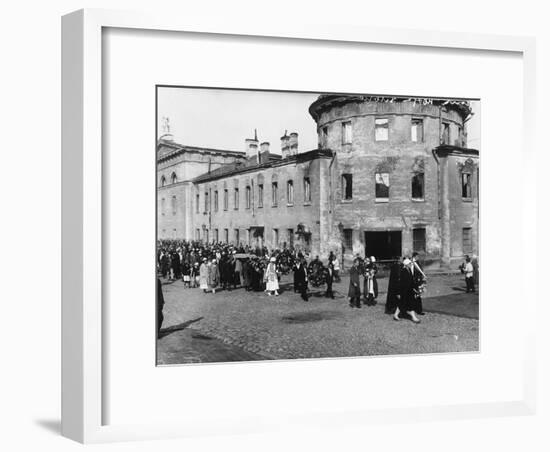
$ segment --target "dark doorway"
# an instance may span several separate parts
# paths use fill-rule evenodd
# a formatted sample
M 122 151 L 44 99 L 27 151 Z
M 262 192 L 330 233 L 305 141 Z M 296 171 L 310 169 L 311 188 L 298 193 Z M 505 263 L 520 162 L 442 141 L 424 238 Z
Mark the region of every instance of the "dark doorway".
M 365 231 L 365 250 L 366 256 L 373 256 L 378 260 L 382 260 L 395 259 L 400 257 L 402 252 L 402 235 L 401 231 Z

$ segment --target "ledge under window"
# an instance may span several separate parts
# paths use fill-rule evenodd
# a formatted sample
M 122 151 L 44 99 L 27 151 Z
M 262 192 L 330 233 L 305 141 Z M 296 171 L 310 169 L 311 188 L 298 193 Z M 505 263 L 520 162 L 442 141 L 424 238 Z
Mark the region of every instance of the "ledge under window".
M 425 202 L 425 199 L 423 198 L 411 198 L 413 202 Z
M 342 199 L 341 202 L 344 203 L 352 203 L 353 199 L 351 198 L 349 199 Z
M 389 198 L 376 198 L 375 201 L 377 203 L 387 203 L 389 202 Z
M 472 198 L 464 198 L 463 196 L 462 201 L 465 202 L 473 202 Z

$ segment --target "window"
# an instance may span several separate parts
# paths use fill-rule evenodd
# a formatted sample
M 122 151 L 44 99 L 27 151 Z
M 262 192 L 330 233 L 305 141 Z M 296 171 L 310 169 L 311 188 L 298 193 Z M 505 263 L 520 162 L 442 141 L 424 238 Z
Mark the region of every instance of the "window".
M 343 174 L 342 177 L 342 198 L 345 200 L 351 200 L 353 195 L 353 181 L 352 174 Z
M 423 142 L 423 120 L 421 119 L 413 118 L 411 121 L 411 140 L 414 142 Z
M 245 198 L 246 205 L 246 209 L 250 209 L 251 205 L 251 187 L 249 186 L 247 186 L 245 190 L 246 200 Z
M 198 194 L 196 194 L 196 213 L 199 213 L 200 209 L 200 195 Z
M 165 176 L 162 176 L 160 181 L 161 187 L 164 187 L 166 184 L 166 180 Z
M 278 247 L 279 239 L 279 230 L 277 229 L 273 229 L 273 245 L 274 247 Z
M 321 143 L 323 147 L 327 147 L 328 145 L 328 126 L 326 126 L 321 129 L 321 136 L 322 140 Z
M 442 125 L 442 132 L 441 143 L 447 145 L 451 144 L 450 143 L 450 124 L 444 122 Z
M 264 187 L 263 184 L 259 184 L 258 187 L 258 206 L 259 208 L 263 207 L 263 191 Z
M 347 121 L 342 123 L 342 144 L 351 144 L 352 142 L 352 125 L 351 121 Z
M 200 229 L 197 228 L 195 232 L 195 240 L 199 241 L 200 239 Z
M 294 245 L 294 230 L 290 228 L 288 229 L 287 230 L 287 234 L 289 247 L 291 247 L 291 249 Z
M 412 180 L 411 188 L 412 190 L 412 199 L 417 200 L 423 200 L 424 198 L 424 173 L 417 173 L 413 175 Z
M 209 242 L 209 231 L 208 229 L 204 229 L 204 235 L 206 244 L 207 243 Z
M 463 228 L 462 233 L 463 250 L 463 254 L 466 254 L 471 255 L 472 253 L 472 229 L 470 228 Z
M 287 183 L 287 204 L 289 205 L 293 205 L 294 201 L 294 190 L 293 181 L 291 180 L 290 179 Z
M 278 183 L 276 182 L 272 182 L 272 205 L 273 207 L 277 207 L 278 203 Z
M 375 141 L 387 141 L 389 137 L 389 120 L 386 118 L 375 118 Z
M 306 203 L 310 203 L 311 201 L 311 192 L 310 179 L 309 177 L 305 177 L 304 180 L 304 202 Z
M 426 229 L 424 228 L 417 228 L 413 229 L 413 251 L 419 253 L 425 253 L 426 249 Z
M 216 227 L 216 229 L 214 229 L 214 241 L 217 242 L 219 241 L 219 231 Z
M 226 189 L 224 189 L 224 197 L 223 201 L 224 205 L 224 210 L 228 210 L 228 190 Z
M 175 215 L 176 215 L 177 209 L 177 203 L 176 196 L 172 196 L 171 204 L 172 210 L 172 214 Z
M 457 146 L 462 147 L 466 146 L 465 145 L 464 134 L 464 130 L 463 126 L 458 126 L 458 135 Z
M 209 195 L 208 191 L 205 191 L 204 200 L 204 212 L 208 212 L 209 210 Z
M 236 188 L 234 190 L 234 209 L 237 210 L 239 209 L 239 190 L 240 189 Z
M 462 180 L 462 198 L 467 199 L 471 199 L 471 174 L 469 173 L 463 173 L 461 174 Z
M 375 173 L 375 196 L 377 201 L 387 201 L 389 198 L 389 173 Z
M 238 245 L 240 240 L 239 229 L 236 229 L 234 231 L 235 241 L 236 245 L 237 243 Z
M 172 184 L 176 184 L 177 182 L 177 176 L 175 172 L 173 172 L 171 176 L 171 182 Z
M 227 243 L 229 242 L 229 231 L 228 229 L 224 229 L 224 242 Z
M 162 198 L 161 201 L 161 215 L 164 216 L 165 214 L 165 198 Z
M 343 232 L 343 244 L 345 249 L 351 251 L 353 247 L 353 230 L 351 229 L 344 229 Z

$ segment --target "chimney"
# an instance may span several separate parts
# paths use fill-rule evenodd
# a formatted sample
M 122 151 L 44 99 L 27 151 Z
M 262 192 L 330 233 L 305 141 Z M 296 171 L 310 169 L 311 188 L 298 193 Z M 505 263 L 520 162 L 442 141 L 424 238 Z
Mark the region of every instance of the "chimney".
M 298 152 L 298 133 L 294 132 L 290 134 L 288 144 L 289 142 L 289 154 L 292 155 L 296 155 Z
M 285 129 L 285 133 L 281 138 L 281 148 L 282 158 L 284 159 L 288 157 L 289 155 L 289 138 L 291 138 L 287 135 L 287 131 Z
M 262 142 L 260 145 L 260 162 L 258 163 L 262 164 L 265 163 L 269 161 L 269 155 L 270 143 L 268 142 Z
M 257 137 L 257 133 L 255 129 L 255 135 L 253 139 L 249 138 L 245 139 L 245 150 L 247 159 L 249 160 L 253 159 L 257 161 L 259 148 L 258 146 L 259 144 Z

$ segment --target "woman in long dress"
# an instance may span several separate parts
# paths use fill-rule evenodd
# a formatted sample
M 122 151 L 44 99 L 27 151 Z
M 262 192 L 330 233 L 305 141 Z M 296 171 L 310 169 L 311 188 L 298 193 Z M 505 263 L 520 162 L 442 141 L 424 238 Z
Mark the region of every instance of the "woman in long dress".
M 267 292 L 268 296 L 272 296 L 272 292 L 277 296 L 279 295 L 278 291 L 279 287 L 277 271 L 276 264 L 276 258 L 272 257 L 265 271 L 264 279 L 266 283 L 266 287 L 265 292 Z
M 212 259 L 211 263 L 208 267 L 208 288 L 211 290 L 213 294 L 215 294 L 217 286 L 218 286 L 220 280 L 220 276 L 218 266 L 216 260 L 217 259 Z
M 200 266 L 199 271 L 199 288 L 204 290 L 202 291 L 206 293 L 206 292 L 208 288 L 208 269 L 206 261 L 208 261 L 204 257 L 203 260 Z

